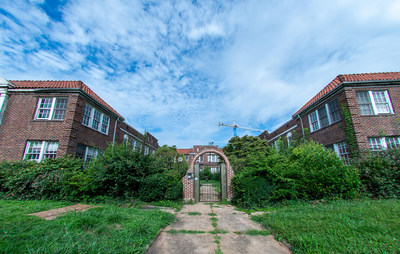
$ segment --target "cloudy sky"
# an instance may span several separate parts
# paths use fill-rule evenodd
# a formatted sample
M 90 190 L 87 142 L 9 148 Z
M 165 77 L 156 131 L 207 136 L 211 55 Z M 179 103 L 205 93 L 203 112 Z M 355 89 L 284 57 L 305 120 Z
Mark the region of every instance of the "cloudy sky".
M 350 0 L 325 1 L 271 0 L 164 0 L 156 1 L 134 0 L 58 0 L 46 1 L 0 0 L 0 77 L 11 80 L 81 80 L 90 87 L 121 114 L 125 117 L 127 122 L 141 131 L 147 130 L 158 138 L 160 144 L 176 145 L 182 148 L 198 144 L 208 144 L 211 140 L 223 147 L 233 135 L 232 128 L 218 126 L 218 122 L 231 123 L 233 119 L 241 126 L 272 130 L 290 119 L 291 115 L 339 74 L 398 71 L 400 66 L 400 1 Z M 238 129 L 239 136 L 258 133 Z

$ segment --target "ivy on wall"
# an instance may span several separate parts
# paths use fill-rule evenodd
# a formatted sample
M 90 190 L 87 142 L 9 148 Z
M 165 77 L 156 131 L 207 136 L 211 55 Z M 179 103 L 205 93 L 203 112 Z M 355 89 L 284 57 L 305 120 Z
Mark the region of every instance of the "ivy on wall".
M 343 128 L 345 133 L 346 139 L 346 141 L 350 150 L 350 154 L 353 158 L 358 156 L 359 154 L 359 150 L 356 141 L 354 130 L 354 124 L 353 126 L 351 115 L 349 110 L 347 106 L 342 102 L 340 104 L 343 116 L 345 126 Z

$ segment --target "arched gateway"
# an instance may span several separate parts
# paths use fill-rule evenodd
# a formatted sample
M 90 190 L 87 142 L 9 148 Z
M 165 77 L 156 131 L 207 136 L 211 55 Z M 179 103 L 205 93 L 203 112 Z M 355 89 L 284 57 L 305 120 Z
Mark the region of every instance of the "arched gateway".
M 231 180 L 234 174 L 230 163 L 228 158 L 222 151 L 215 149 L 205 149 L 196 154 L 190 162 L 189 167 L 187 173 L 183 179 L 183 196 L 185 201 L 192 200 L 197 202 L 200 201 L 200 170 L 199 165 L 195 163 L 198 158 L 203 154 L 214 153 L 219 155 L 223 159 L 225 163 L 221 165 L 221 196 L 222 200 L 231 200 L 233 194 L 233 190 L 231 186 Z

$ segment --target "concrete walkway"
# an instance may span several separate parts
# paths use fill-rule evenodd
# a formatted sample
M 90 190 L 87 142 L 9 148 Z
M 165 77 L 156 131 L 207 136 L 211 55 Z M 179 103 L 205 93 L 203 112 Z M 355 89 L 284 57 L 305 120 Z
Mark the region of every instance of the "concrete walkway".
M 242 212 L 234 210 L 234 206 L 213 204 L 212 206 L 206 203 L 198 203 L 194 205 L 185 205 L 181 211 L 175 215 L 178 217 L 176 222 L 162 230 L 157 239 L 155 240 L 146 253 L 151 254 L 162 254 L 166 253 L 183 254 L 199 253 L 204 254 L 224 253 L 225 254 L 236 253 L 269 254 L 267 253 L 282 254 L 292 253 L 286 247 L 274 239 L 273 235 L 247 235 L 246 232 L 252 229 L 252 233 L 266 231 L 259 224 L 252 221 L 248 215 Z

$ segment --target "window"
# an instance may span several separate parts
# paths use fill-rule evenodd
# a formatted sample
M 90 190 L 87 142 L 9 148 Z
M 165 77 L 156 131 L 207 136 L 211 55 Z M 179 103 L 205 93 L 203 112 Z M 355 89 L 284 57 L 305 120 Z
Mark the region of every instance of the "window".
M 204 159 L 203 155 L 200 155 L 196 161 L 197 162 L 203 162 L 204 160 Z
M 110 118 L 96 109 L 91 106 L 87 104 L 86 103 L 84 110 L 84 112 L 82 121 L 82 125 L 86 126 L 101 132 L 105 134 L 108 134 L 109 125 L 110 121 Z
M 55 97 L 53 98 L 40 98 L 38 104 L 37 110 L 36 112 L 35 119 L 57 120 L 63 120 L 65 115 L 65 112 L 67 107 L 67 103 L 68 99 L 66 98 L 61 98 Z
M 313 112 L 308 116 L 311 130 L 311 132 L 318 130 L 327 126 L 335 123 L 341 120 L 338 102 L 336 98 L 325 104 L 323 105 Z
M 123 142 L 126 143 L 130 142 L 129 141 L 129 138 L 127 134 L 124 134 L 123 138 Z
M 82 144 L 78 144 L 77 147 L 76 153 L 76 157 L 81 158 L 83 159 L 85 163 L 87 163 L 97 158 L 98 152 L 98 150 L 94 148 Z
M 290 131 L 287 135 L 287 143 L 289 147 L 291 143 L 292 143 L 293 139 L 292 133 Z
M 368 139 L 371 151 L 378 151 L 385 150 L 389 149 L 400 148 L 400 136 L 396 137 L 372 137 Z
M 27 143 L 26 150 L 24 155 L 24 159 L 30 160 L 34 160 L 38 162 L 39 162 L 46 158 L 50 158 L 52 159 L 56 158 L 57 148 L 58 150 L 58 142 L 46 141 L 28 141 Z
M 319 125 L 317 114 L 317 111 L 314 112 L 309 115 L 309 120 L 311 128 L 311 130 L 312 132 L 318 130 L 319 128 L 320 130 Z
M 387 90 L 383 91 L 361 91 L 357 92 L 357 98 L 360 110 L 360 114 L 363 115 L 368 115 L 389 114 L 394 113 L 393 110 L 390 100 L 390 98 Z
M 349 154 L 349 150 L 346 142 L 342 142 L 333 145 L 334 149 L 334 150 L 338 156 L 342 158 L 345 163 L 348 164 L 350 163 L 349 160 L 350 159 Z
M 208 157 L 208 162 L 219 162 L 219 158 L 218 158 L 217 154 L 209 154 Z

